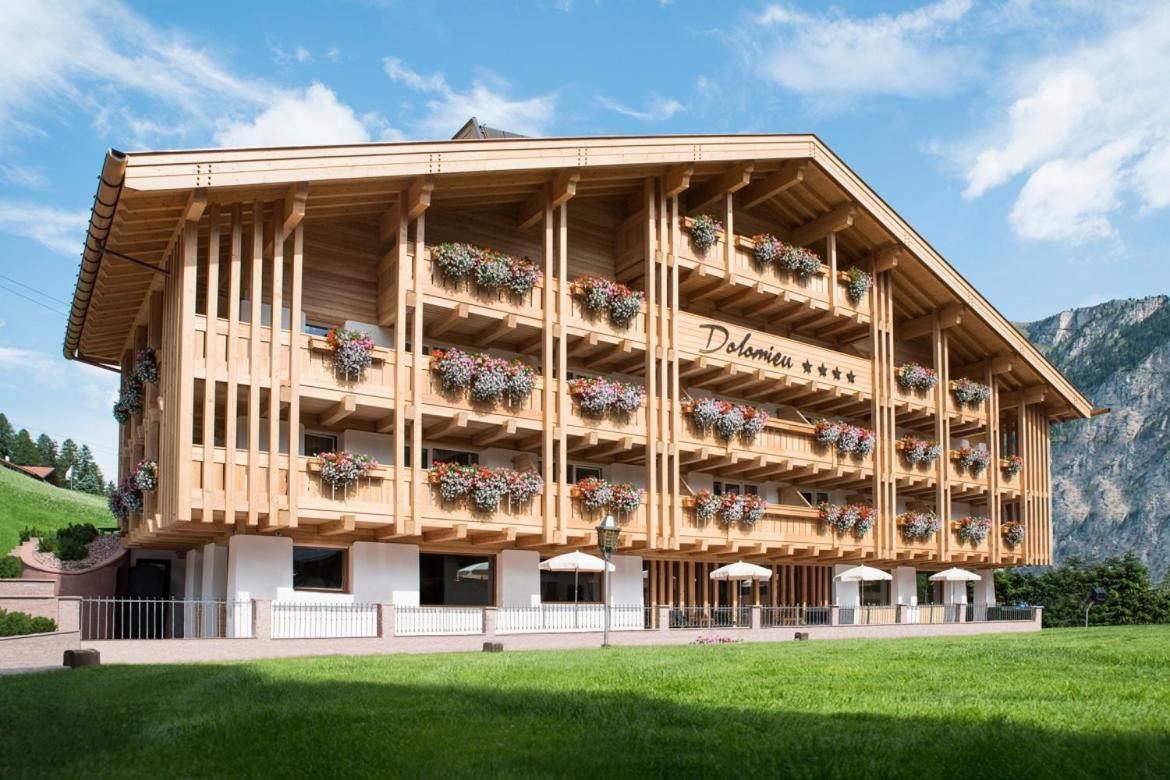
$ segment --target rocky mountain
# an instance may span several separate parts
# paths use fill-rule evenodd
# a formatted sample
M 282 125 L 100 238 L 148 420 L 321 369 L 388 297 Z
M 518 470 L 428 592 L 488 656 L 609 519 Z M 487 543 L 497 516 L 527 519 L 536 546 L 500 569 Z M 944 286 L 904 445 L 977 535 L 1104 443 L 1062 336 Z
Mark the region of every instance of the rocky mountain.
M 1154 578 L 1164 579 L 1170 569 L 1170 336 L 1170 297 L 1159 296 L 1116 301 L 1074 309 L 1019 327 L 1096 405 L 1112 409 L 1109 414 L 1056 426 L 1053 430 L 1053 497 L 1055 552 L 1058 560 L 1074 555 L 1105 556 L 1134 551 L 1149 567 Z

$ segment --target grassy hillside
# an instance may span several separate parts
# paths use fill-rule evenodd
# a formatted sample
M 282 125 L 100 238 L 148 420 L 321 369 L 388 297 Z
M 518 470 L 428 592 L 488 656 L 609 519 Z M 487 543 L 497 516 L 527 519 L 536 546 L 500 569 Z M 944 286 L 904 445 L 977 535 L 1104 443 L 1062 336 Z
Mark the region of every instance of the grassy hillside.
M 1170 626 L 1142 626 L 946 639 L 854 640 L 769 644 L 363 657 L 328 657 L 237 663 L 107 667 L 0 678 L 0 733 L 17 749 L 0 750 L 0 777 L 360 777 L 465 778 L 848 777 L 987 778 L 1008 777 L 1170 777 Z
M 91 523 L 100 528 L 113 526 L 117 523 L 108 510 L 104 498 L 58 488 L 22 475 L 0 466 L 0 556 L 7 554 L 19 541 L 19 531 L 27 526 L 47 531 L 65 526 L 71 523 Z

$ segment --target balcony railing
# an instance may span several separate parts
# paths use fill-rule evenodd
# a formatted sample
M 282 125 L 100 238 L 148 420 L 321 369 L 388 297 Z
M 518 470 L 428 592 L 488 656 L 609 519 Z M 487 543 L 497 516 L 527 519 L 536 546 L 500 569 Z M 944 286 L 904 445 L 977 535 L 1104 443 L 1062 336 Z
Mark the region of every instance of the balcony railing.
M 83 598 L 80 610 L 80 634 L 83 641 L 144 639 L 150 640 L 173 639 L 205 639 L 250 638 L 253 634 L 252 601 L 214 601 L 104 597 Z
M 775 418 L 769 419 L 762 432 L 749 441 L 737 436 L 729 440 L 720 438 L 713 430 L 701 431 L 685 415 L 681 433 L 681 443 L 709 447 L 751 455 L 765 455 L 791 459 L 803 465 L 818 465 L 824 468 L 843 468 L 849 470 L 867 472 L 872 469 L 872 456 L 840 455 L 834 446 L 822 445 L 816 441 L 813 424 Z
M 379 616 L 377 604 L 313 602 L 284 602 L 274 601 L 271 606 L 272 639 L 312 638 L 348 638 L 375 637 L 379 635 Z
M 497 610 L 497 633 L 601 631 L 604 626 L 605 608 L 602 604 L 543 604 L 532 607 L 502 607 Z M 610 630 L 642 630 L 646 623 L 645 610 L 641 604 L 623 605 L 614 604 L 610 609 Z
M 469 634 L 482 634 L 484 630 L 484 616 L 483 609 L 478 607 L 432 607 L 428 606 L 412 607 L 400 606 L 395 609 L 395 634 L 401 636 Z

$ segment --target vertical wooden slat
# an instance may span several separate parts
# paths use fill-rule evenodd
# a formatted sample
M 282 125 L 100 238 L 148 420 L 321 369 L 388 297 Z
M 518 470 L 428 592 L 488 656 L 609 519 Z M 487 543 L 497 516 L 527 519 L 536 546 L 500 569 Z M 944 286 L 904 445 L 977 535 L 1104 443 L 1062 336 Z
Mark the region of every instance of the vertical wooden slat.
M 302 220 L 296 226 L 293 232 L 291 279 L 289 358 L 289 459 L 288 482 L 288 508 L 291 525 L 298 526 L 298 510 L 299 482 L 301 474 L 300 395 L 300 375 L 301 363 L 300 346 L 303 326 L 301 314 L 303 293 L 304 237 L 304 224 Z
M 270 382 L 268 419 L 268 521 L 270 525 L 285 524 L 280 517 L 279 501 L 280 497 L 279 464 L 280 459 L 281 401 L 283 378 L 281 355 L 283 323 L 283 275 L 285 252 L 283 201 L 274 201 L 272 218 L 273 246 L 271 262 L 270 323 L 270 358 L 269 372 Z M 288 525 L 295 527 L 295 519 L 289 518 Z M 290 434 L 290 464 L 292 438 Z
M 570 512 L 570 499 L 565 477 L 568 461 L 567 438 L 567 423 L 569 412 L 567 353 L 567 321 L 570 303 L 569 296 L 569 287 L 567 242 L 568 204 L 564 203 L 556 209 L 557 236 L 555 242 L 558 294 L 557 335 L 556 353 L 557 357 L 557 424 L 555 429 L 558 471 L 554 477 L 561 488 L 558 494 L 558 528 L 567 522 Z
M 554 279 L 554 213 L 550 197 L 545 197 L 542 226 L 544 284 L 542 290 L 542 325 L 541 372 L 543 383 L 541 408 L 544 416 L 544 425 L 542 431 L 542 478 L 546 487 L 541 496 L 543 534 L 546 541 L 551 541 L 553 537 L 553 525 L 557 515 L 556 504 L 557 496 L 567 490 L 563 474 L 568 464 L 559 462 L 560 474 L 553 470 L 557 457 L 554 449 L 556 445 L 555 429 L 563 423 L 555 416 L 554 355 L 555 336 L 554 323 L 559 318 L 555 318 Z
M 225 458 L 224 491 L 225 521 L 229 525 L 235 522 L 235 465 L 237 448 L 238 397 L 240 334 L 239 314 L 241 289 L 242 240 L 242 212 L 240 204 L 233 204 L 231 214 L 231 227 L 229 257 L 228 324 L 226 359 L 227 381 L 225 407 Z
M 658 502 L 653 499 L 658 494 L 657 451 L 659 433 L 658 429 L 657 408 L 659 403 L 656 377 L 658 340 L 657 336 L 658 302 L 654 271 L 656 226 L 655 221 L 655 180 L 649 177 L 644 180 L 643 199 L 646 212 L 645 239 L 645 252 L 643 278 L 646 287 L 648 310 L 646 363 L 645 368 L 647 391 L 647 426 L 645 472 L 647 495 L 653 498 L 647 504 L 647 530 L 651 548 L 659 546 L 658 540 L 663 536 Z
M 248 430 L 248 461 L 247 474 L 248 500 L 247 521 L 249 526 L 257 526 L 259 515 L 259 469 L 260 399 L 261 332 L 263 281 L 263 205 L 259 200 L 252 203 L 252 244 L 250 264 L 251 280 L 249 288 L 250 308 L 250 336 Z
M 202 455 L 203 459 L 203 470 L 202 521 L 209 522 L 214 521 L 215 479 L 215 449 L 216 397 L 217 379 L 220 363 L 218 348 L 218 304 L 220 245 L 219 227 L 220 207 L 214 203 L 209 210 L 206 311 L 203 429 Z
M 407 366 L 406 345 L 406 293 L 409 282 L 407 260 L 406 190 L 398 193 L 394 208 L 396 212 L 395 222 L 397 226 L 395 235 L 396 271 L 394 295 L 395 301 L 393 324 L 395 345 L 394 396 L 394 516 L 395 532 L 403 533 L 405 521 L 403 502 L 407 489 L 405 482 L 405 467 L 421 464 L 421 452 L 411 452 L 411 463 L 406 463 L 405 419 L 406 415 Z
M 193 438 L 194 410 L 194 369 L 195 308 L 198 262 L 197 250 L 198 223 L 188 221 L 184 224 L 182 242 L 182 274 L 180 290 L 180 319 L 178 333 L 180 346 L 177 351 L 179 366 L 179 385 L 177 391 L 177 425 L 179 449 L 177 484 L 177 506 L 174 518 L 179 521 L 191 520 L 191 458 Z
M 418 467 L 412 469 L 411 491 L 412 527 L 414 533 L 421 533 L 422 523 L 421 511 L 424 476 L 421 466 L 421 454 L 423 446 L 422 430 L 423 426 L 422 416 L 424 348 L 423 317 L 424 313 L 423 294 L 423 283 L 425 252 L 425 212 L 418 215 L 414 222 L 415 232 L 414 260 L 412 274 L 412 289 L 414 293 L 414 303 L 411 333 L 411 350 L 413 363 L 411 397 L 413 410 L 411 436 L 413 458 Z

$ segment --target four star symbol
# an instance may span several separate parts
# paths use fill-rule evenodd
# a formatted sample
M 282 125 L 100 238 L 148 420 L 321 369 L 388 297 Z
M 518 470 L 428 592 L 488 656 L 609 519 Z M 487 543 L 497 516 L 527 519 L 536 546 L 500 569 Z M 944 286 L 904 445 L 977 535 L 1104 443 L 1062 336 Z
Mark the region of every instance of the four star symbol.
M 840 380 L 841 376 L 841 372 L 839 368 L 834 368 L 832 372 L 834 380 Z
M 818 370 L 819 374 L 823 377 L 827 376 L 828 371 L 828 367 L 823 363 L 818 366 Z
M 855 383 L 856 376 L 854 372 L 850 371 L 846 376 L 847 381 L 852 384 Z
M 813 366 L 812 361 L 807 360 L 801 365 L 805 373 L 811 373 Z

